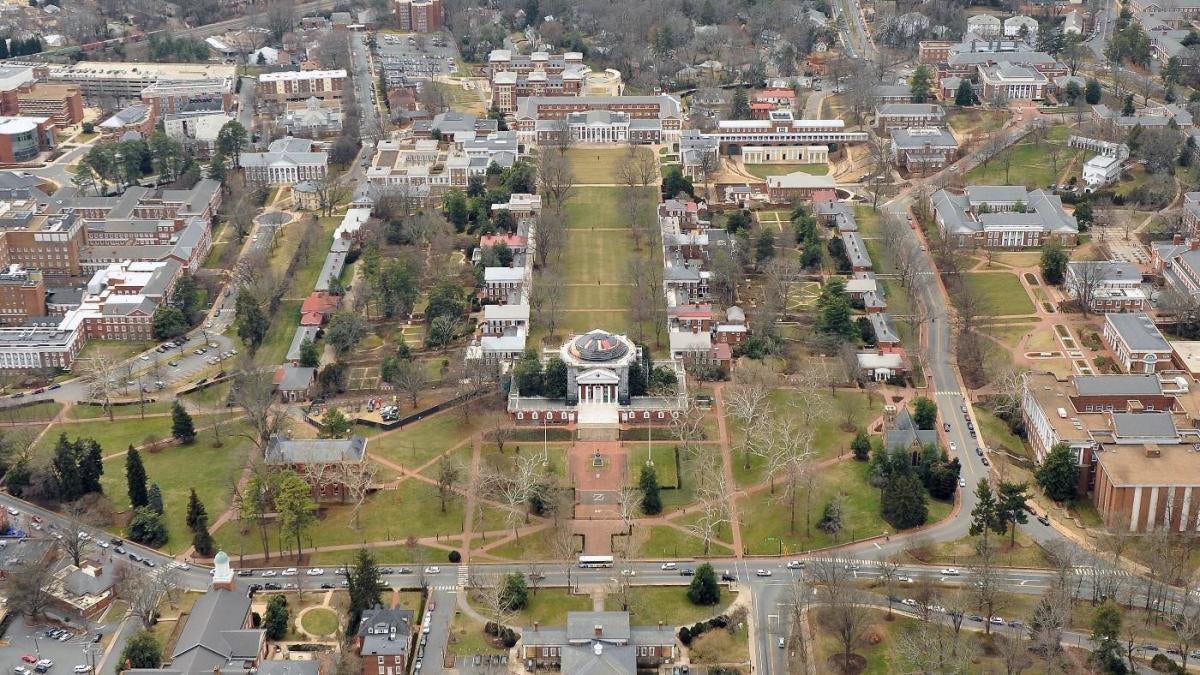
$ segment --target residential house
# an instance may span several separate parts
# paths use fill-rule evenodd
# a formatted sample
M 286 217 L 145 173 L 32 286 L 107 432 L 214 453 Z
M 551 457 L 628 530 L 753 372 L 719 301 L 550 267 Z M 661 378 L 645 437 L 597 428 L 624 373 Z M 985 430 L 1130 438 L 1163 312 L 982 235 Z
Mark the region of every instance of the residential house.
M 405 675 L 407 671 L 407 661 L 412 635 L 415 628 L 413 611 L 408 609 L 377 606 L 363 611 L 359 626 L 354 638 L 354 645 L 357 649 L 361 658 L 362 668 L 362 675 Z
M 284 403 L 304 402 L 311 398 L 314 390 L 316 379 L 316 368 L 304 367 L 287 364 L 279 367 L 276 371 L 274 379 L 275 388 Z
M 630 627 L 629 613 L 612 611 L 594 612 L 568 612 L 566 628 L 548 628 L 535 624 L 522 630 L 522 637 L 519 650 L 521 660 L 531 669 L 553 669 L 561 672 L 578 674 L 587 673 L 621 675 L 634 675 L 641 670 L 657 670 L 660 666 L 674 663 L 678 655 L 673 627 L 662 625 L 655 627 Z
M 918 428 L 907 406 L 902 406 L 893 422 L 884 433 L 884 448 L 888 450 L 910 450 L 917 451 L 929 445 L 939 445 L 938 431 L 931 429 L 926 430 Z
M 958 157 L 958 144 L 953 135 L 944 127 L 923 127 L 918 128 L 892 129 L 891 134 L 892 143 L 890 153 L 893 164 L 912 173 L 939 170 L 953 163 Z

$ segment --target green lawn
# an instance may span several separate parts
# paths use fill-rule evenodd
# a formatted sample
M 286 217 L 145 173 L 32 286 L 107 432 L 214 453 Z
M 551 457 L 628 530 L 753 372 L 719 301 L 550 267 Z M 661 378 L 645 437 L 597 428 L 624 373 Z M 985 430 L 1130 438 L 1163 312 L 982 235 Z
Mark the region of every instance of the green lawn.
M 771 538 L 782 539 L 784 553 L 820 548 L 893 530 L 880 516 L 880 491 L 867 483 L 869 465 L 864 462 L 847 461 L 820 471 L 811 501 L 811 531 L 806 535 L 806 494 L 802 490 L 797 498 L 795 531 L 790 531 L 790 504 L 779 500 L 766 492 L 739 500 L 742 539 L 750 554 L 773 554 L 779 552 L 779 542 Z M 815 527 L 825 506 L 838 493 L 843 495 L 843 530 L 836 539 Z M 929 500 L 929 524 L 947 515 L 951 507 L 946 503 Z
M 410 536 L 418 537 L 461 533 L 463 520 L 463 500 L 459 498 L 448 501 L 446 514 L 441 512 L 436 486 L 413 480 L 406 480 L 395 490 L 380 491 L 368 498 L 361 511 L 359 529 L 354 529 L 352 509 L 338 504 L 325 504 L 319 522 L 310 529 L 303 541 L 305 547 L 353 544 L 365 541 L 403 541 Z M 213 535 L 225 551 L 261 552 L 261 544 L 256 531 L 239 532 L 235 522 L 221 528 Z M 273 524 L 270 528 L 269 541 L 274 550 L 278 544 L 276 528 Z M 286 541 L 282 542 L 285 549 L 293 543 Z
M 1010 115 L 1007 111 L 993 110 L 985 110 L 977 108 L 965 108 L 963 109 L 950 109 L 947 114 L 947 124 L 956 132 L 960 134 L 970 131 L 986 134 L 1000 129 L 1008 119 Z
M 548 560 L 557 557 L 554 548 L 549 530 L 525 535 L 489 550 L 488 554 L 502 558 L 514 560 Z M 512 533 L 506 527 L 502 527 L 498 533 L 495 529 L 490 530 L 486 540 L 480 536 L 475 537 L 475 546 L 486 545 L 486 541 L 494 541 L 497 537 Z M 477 523 L 475 527 L 477 533 L 481 530 L 482 524 Z
M 621 165 L 629 154 L 630 147 L 609 148 L 572 148 L 566 152 L 576 184 L 620 184 L 624 183 L 619 173 Z M 640 155 L 651 155 L 649 148 L 631 146 L 634 151 Z
M 637 585 L 632 588 L 630 608 L 631 625 L 646 626 L 655 626 L 660 620 L 666 626 L 672 627 L 691 624 L 711 618 L 721 613 L 737 596 L 723 588 L 721 602 L 713 606 L 694 606 L 686 597 L 687 586 L 643 586 Z M 617 600 L 610 596 L 606 603 L 606 610 L 620 610 Z
M 469 420 L 465 425 L 458 410 L 452 410 L 431 417 L 411 425 L 399 431 L 371 441 L 369 453 L 411 469 L 415 469 L 461 442 L 465 442 L 477 430 Z
M 989 449 L 1009 452 L 1011 454 L 1032 459 L 1032 452 L 1028 445 L 1018 437 L 1012 433 L 1007 424 L 995 416 L 986 409 L 976 406 L 974 412 L 983 438 Z
M 762 179 L 772 176 L 786 175 L 792 173 L 801 172 L 813 175 L 827 175 L 829 171 L 828 164 L 744 164 L 746 171 Z
M 411 547 L 402 544 L 394 546 L 372 547 L 368 549 L 371 554 L 378 563 L 406 563 L 410 564 L 429 563 L 446 563 L 448 553 L 444 550 L 418 545 Z M 327 551 L 310 554 L 305 557 L 310 565 L 334 566 L 351 564 L 356 553 L 355 549 L 343 551 Z
M 650 446 L 650 457 L 654 464 L 654 470 L 660 486 L 665 487 L 676 487 L 679 481 L 678 468 L 676 457 L 676 446 L 672 444 L 666 445 L 655 443 Z M 636 483 L 639 479 L 647 457 L 647 448 L 645 443 L 630 442 L 625 444 L 627 449 L 629 460 L 629 478 L 632 483 Z
M 154 341 L 94 340 L 90 340 L 77 357 L 77 361 L 82 362 L 84 369 L 90 359 L 103 358 L 110 362 L 116 362 L 123 361 L 154 347 L 158 344 Z M 82 372 L 77 368 L 75 372 Z
M 170 415 L 140 419 L 124 419 L 112 424 L 94 424 L 64 423 L 52 425 L 35 446 L 35 451 L 48 451 L 54 447 L 61 433 L 65 433 L 70 440 L 79 437 L 90 437 L 100 444 L 105 455 L 125 451 L 130 444 L 141 447 L 150 437 L 159 442 L 170 437 L 171 421 Z M 193 417 L 197 429 L 205 424 L 205 416 L 197 416 Z M 138 410 L 136 406 L 129 410 L 125 410 L 123 414 L 137 414 Z
M 1004 185 L 1019 184 L 1031 188 L 1043 188 L 1048 185 L 1060 182 L 1059 177 L 1074 160 L 1083 158 L 1083 150 L 1067 148 L 1066 142 L 1072 131 L 1069 127 L 1052 127 L 1045 139 L 1035 144 L 1032 136 L 1027 136 L 1019 142 L 1003 151 L 989 161 L 986 166 L 981 164 L 964 175 L 964 182 L 969 185 Z M 1051 146 L 1057 146 L 1059 151 L 1056 163 L 1049 154 Z M 1005 163 L 1006 157 L 1012 157 L 1006 172 Z M 1077 167 L 1072 173 L 1079 173 L 1082 167 Z
M 668 526 L 650 526 L 650 532 L 641 538 L 640 544 L 634 553 L 634 558 L 671 559 L 700 557 L 704 555 L 703 540 L 697 537 Z M 711 542 L 709 555 L 714 557 L 732 555 L 732 551 L 727 547 Z
M 301 617 L 300 624 L 307 633 L 314 636 L 323 636 L 335 634 L 339 627 L 338 615 L 330 609 L 317 607 L 310 609 Z
M 42 401 L 31 405 L 17 407 L 16 406 L 0 409 L 0 424 L 7 425 L 23 425 L 49 422 L 60 412 L 63 404 L 56 401 Z
M 965 282 L 979 296 L 982 303 L 982 314 L 986 316 L 1027 315 L 1035 312 L 1034 306 L 1016 274 L 1005 272 L 973 272 L 964 275 Z
M 515 626 L 532 626 L 535 621 L 542 627 L 565 627 L 568 612 L 583 611 L 591 611 L 593 606 L 590 595 L 573 595 L 565 588 L 554 587 L 535 589 L 531 588 L 526 607 L 516 613 L 510 623 Z M 487 616 L 487 610 L 474 601 L 472 603 L 481 614 Z
M 271 317 L 270 325 L 262 343 L 257 351 L 257 355 L 261 362 L 271 364 L 278 364 L 284 361 L 295 332 L 299 327 L 301 300 L 284 300 L 279 303 L 278 311 Z
M 576 187 L 570 192 L 565 208 L 568 228 L 582 229 L 599 228 L 630 228 L 632 224 L 624 217 L 624 210 L 620 208 L 624 187 Z M 656 218 L 658 187 L 650 186 L 641 191 L 641 204 L 638 217 L 647 223 L 653 223 Z
M 199 440 L 190 446 L 168 448 L 156 453 L 143 452 L 142 456 L 149 482 L 159 484 L 163 493 L 169 537 L 165 550 L 175 554 L 191 544 L 191 534 L 185 523 L 187 501 L 192 487 L 205 506 L 211 522 L 229 507 L 233 486 L 245 463 L 251 449 L 250 440 L 234 434 L 247 429 L 231 422 L 228 426 L 223 448 L 211 448 L 211 435 L 203 431 Z M 118 510 L 127 510 L 129 506 L 124 470 L 125 458 L 121 456 L 106 461 L 102 485 Z M 127 421 L 111 427 L 122 428 L 134 422 Z M 160 419 L 169 426 L 169 416 Z M 94 425 L 102 428 L 109 425 Z

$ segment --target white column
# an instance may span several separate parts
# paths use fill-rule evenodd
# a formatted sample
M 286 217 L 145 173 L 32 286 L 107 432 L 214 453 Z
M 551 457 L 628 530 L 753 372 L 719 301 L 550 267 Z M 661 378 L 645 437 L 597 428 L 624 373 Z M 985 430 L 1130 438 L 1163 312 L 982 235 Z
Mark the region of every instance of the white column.
M 1130 532 L 1137 532 L 1137 523 L 1141 505 L 1142 487 L 1134 487 L 1134 495 L 1130 518 L 1129 529 Z
M 1192 488 L 1190 486 L 1184 489 L 1182 508 L 1178 530 L 1180 532 L 1186 531 L 1190 513 Z
M 1159 493 L 1159 487 L 1156 486 L 1150 489 L 1150 501 L 1148 506 L 1147 525 L 1147 532 L 1152 531 L 1157 525 L 1157 508 Z

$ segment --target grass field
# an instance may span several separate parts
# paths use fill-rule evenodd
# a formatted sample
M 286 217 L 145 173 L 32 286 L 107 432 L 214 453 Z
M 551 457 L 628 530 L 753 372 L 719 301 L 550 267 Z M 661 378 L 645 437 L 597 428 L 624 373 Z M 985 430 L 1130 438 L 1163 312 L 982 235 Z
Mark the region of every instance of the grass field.
M 101 446 L 105 456 L 125 451 L 130 444 L 141 446 L 149 437 L 161 442 L 170 437 L 171 419 L 169 415 L 157 417 L 148 417 L 144 419 L 125 419 L 113 424 L 91 424 L 65 423 L 53 425 L 35 446 L 35 450 L 48 451 L 54 447 L 61 433 L 65 433 L 70 440 L 80 436 L 95 439 Z M 205 416 L 194 416 L 195 425 L 198 429 L 205 424 Z M 118 413 L 123 415 L 138 414 L 137 406 L 130 410 L 124 410 Z
M 814 175 L 827 175 L 829 171 L 828 164 L 744 164 L 746 171 L 754 175 L 764 179 L 771 176 L 785 175 L 797 172 L 801 172 Z
M 402 430 L 371 442 L 371 453 L 375 455 L 414 470 L 459 443 L 467 440 L 476 430 L 470 421 L 464 425 L 462 418 L 456 411 L 450 411 L 421 421 L 408 426 Z
M 686 597 L 687 586 L 637 586 L 631 594 L 630 609 L 631 625 L 654 626 L 661 620 L 668 627 L 687 625 L 711 618 L 722 612 L 732 602 L 736 595 L 723 589 L 721 602 L 713 606 L 694 606 Z M 620 609 L 619 601 L 610 597 L 606 604 L 606 609 Z
M 77 359 L 85 364 L 91 359 L 103 358 L 111 362 L 123 361 L 157 345 L 156 341 L 90 340 L 80 353 Z
M 191 534 L 186 525 L 186 506 L 190 491 L 194 488 L 212 520 L 228 508 L 232 495 L 232 488 L 248 457 L 251 445 L 249 440 L 236 434 L 246 431 L 245 427 L 230 423 L 227 428 L 224 445 L 220 448 L 213 448 L 210 443 L 211 435 L 204 431 L 193 445 L 186 447 L 172 447 L 156 453 L 143 452 L 142 457 L 149 482 L 158 484 L 163 492 L 169 538 L 165 551 L 177 553 L 191 544 Z M 119 456 L 105 462 L 102 485 L 118 510 L 124 510 L 129 508 L 124 470 L 125 457 Z M 169 427 L 170 417 L 161 418 Z
M 339 622 L 337 614 L 326 608 L 314 608 L 307 611 L 300 620 L 301 627 L 309 634 L 315 636 L 333 635 L 339 628 Z
M 983 314 L 989 316 L 1022 315 L 1034 314 L 1035 310 L 1033 303 L 1021 284 L 1017 275 L 1006 272 L 975 272 L 964 275 L 965 283 L 980 296 L 982 303 Z
M 961 135 L 966 132 L 989 133 L 1000 129 L 1011 115 L 1007 111 L 995 110 L 985 110 L 977 108 L 967 108 L 947 111 L 947 123 L 953 130 Z
M 1069 127 L 1052 127 L 1044 140 L 1035 145 L 1032 136 L 1027 136 L 1018 143 L 1001 152 L 985 165 L 979 165 L 964 176 L 964 182 L 969 185 L 1003 185 L 1020 184 L 1032 188 L 1043 188 L 1050 184 L 1060 183 L 1060 177 L 1072 162 L 1083 157 L 1083 151 L 1066 147 L 1066 142 L 1072 131 Z M 1050 156 L 1050 147 L 1057 147 L 1059 152 L 1056 162 Z M 1011 157 L 1007 170 L 1005 159 Z M 1080 167 L 1071 172 L 1079 174 Z
M 576 229 L 611 228 L 629 229 L 632 225 L 624 216 L 624 210 L 620 208 L 622 192 L 627 188 L 619 187 L 576 187 L 571 192 L 565 207 L 568 228 Z M 658 192 L 656 187 L 649 187 L 644 190 L 640 190 L 642 203 L 639 209 L 639 218 L 648 223 L 654 223 Z
M 621 165 L 627 158 L 631 149 L 638 154 L 648 156 L 652 154 L 648 148 L 632 146 L 628 148 L 623 147 L 609 149 L 587 148 L 572 148 L 567 151 L 567 156 L 576 184 L 619 184 L 624 182 L 619 175 Z
M 697 557 L 704 556 L 704 548 L 702 539 L 669 526 L 651 526 L 648 533 L 643 532 L 643 536 L 637 546 L 633 554 L 636 558 L 667 559 Z M 710 541 L 709 556 L 722 556 L 731 555 L 732 551 L 727 547 Z
M 530 589 L 527 605 L 514 615 L 509 625 L 522 626 L 532 626 L 535 621 L 541 626 L 550 627 L 565 626 L 568 611 L 590 611 L 593 605 L 590 595 L 571 595 L 566 588 L 552 588 Z M 487 611 L 475 598 L 470 603 L 486 617 Z
M 795 532 L 790 529 L 790 503 L 774 500 L 769 493 L 760 493 L 739 501 L 743 542 L 750 554 L 774 554 L 779 552 L 781 539 L 784 553 L 822 547 L 883 533 L 893 529 L 880 517 L 880 491 L 867 483 L 868 463 L 849 461 L 821 470 L 811 501 L 811 530 L 806 534 L 806 495 L 802 490 L 797 499 Z M 815 527 L 826 504 L 837 494 L 843 495 L 843 530 L 836 539 Z M 928 523 L 936 522 L 950 512 L 950 504 L 929 499 Z

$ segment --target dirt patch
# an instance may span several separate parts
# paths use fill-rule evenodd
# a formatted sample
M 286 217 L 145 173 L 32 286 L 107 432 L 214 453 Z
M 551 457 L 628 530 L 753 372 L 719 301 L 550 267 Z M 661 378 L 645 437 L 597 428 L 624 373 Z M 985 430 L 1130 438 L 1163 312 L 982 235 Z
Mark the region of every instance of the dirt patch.
M 865 658 L 857 654 L 851 654 L 848 658 L 841 654 L 837 654 L 829 656 L 828 661 L 831 672 L 843 675 L 857 675 L 865 670 L 867 666 L 867 662 Z

